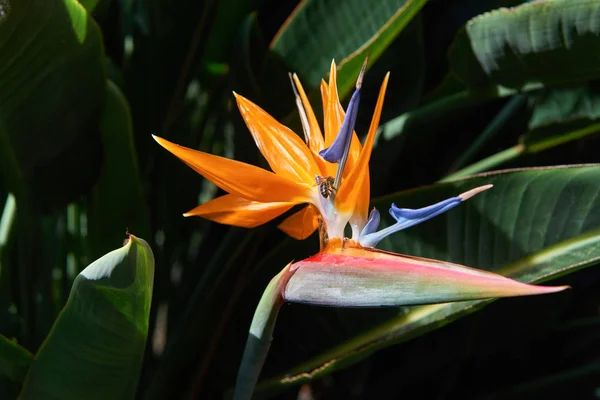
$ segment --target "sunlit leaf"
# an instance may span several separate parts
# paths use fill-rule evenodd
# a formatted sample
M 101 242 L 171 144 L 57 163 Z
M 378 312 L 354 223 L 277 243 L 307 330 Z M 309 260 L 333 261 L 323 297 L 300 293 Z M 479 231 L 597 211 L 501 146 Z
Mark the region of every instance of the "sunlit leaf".
M 499 85 L 509 88 L 522 89 L 528 86 L 544 86 L 560 83 L 589 80 L 600 75 L 600 41 L 597 37 L 600 33 L 600 4 L 594 0 L 551 0 L 549 1 L 536 1 L 514 7 L 495 10 L 473 18 L 457 36 L 451 49 L 449 55 L 452 70 L 470 87 L 483 87 L 493 85 Z
M 589 81 L 600 77 L 600 39 L 600 4 L 594 0 L 552 0 L 531 2 L 519 6 L 494 10 L 480 15 L 470 20 L 456 35 L 450 48 L 448 57 L 452 73 L 426 104 L 389 121 L 381 128 L 387 138 L 399 136 L 413 125 L 426 124 L 436 119 L 443 121 L 452 110 L 472 106 L 494 98 L 513 95 L 519 91 L 529 91 L 556 85 Z
M 132 235 L 124 246 L 107 254 L 91 264 L 79 274 L 75 280 L 68 300 L 47 338 L 36 354 L 25 380 L 21 395 L 21 399 L 101 399 L 134 398 L 138 383 L 147 336 L 154 275 L 154 259 L 151 249 L 145 241 Z

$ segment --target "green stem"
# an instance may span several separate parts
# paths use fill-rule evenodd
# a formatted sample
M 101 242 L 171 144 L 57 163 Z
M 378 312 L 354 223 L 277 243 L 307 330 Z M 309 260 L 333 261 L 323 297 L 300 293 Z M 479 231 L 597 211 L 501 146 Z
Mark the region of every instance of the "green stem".
M 251 399 L 252 395 L 268 353 L 272 339 L 272 335 L 279 310 L 284 302 L 282 294 L 289 279 L 293 273 L 289 271 L 291 262 L 277 275 L 270 281 L 261 298 L 255 312 L 251 325 L 246 345 L 238 372 L 234 393 L 233 400 L 242 400 Z
M 487 171 L 516 158 L 525 152 L 525 148 L 523 145 L 520 144 L 493 155 L 447 176 L 438 182 L 446 182 L 462 178 L 478 173 Z

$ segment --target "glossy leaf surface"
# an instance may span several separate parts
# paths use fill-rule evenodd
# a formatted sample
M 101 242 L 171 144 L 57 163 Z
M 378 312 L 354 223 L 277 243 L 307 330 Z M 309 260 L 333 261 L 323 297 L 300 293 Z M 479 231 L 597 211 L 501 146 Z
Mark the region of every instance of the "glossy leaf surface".
M 105 255 L 91 264 L 79 274 L 75 280 L 68 300 L 47 338 L 36 354 L 25 380 L 21 395 L 21 399 L 83 399 L 134 398 L 138 383 L 148 330 L 154 273 L 154 259 L 151 249 L 145 241 L 132 235 L 124 246 Z

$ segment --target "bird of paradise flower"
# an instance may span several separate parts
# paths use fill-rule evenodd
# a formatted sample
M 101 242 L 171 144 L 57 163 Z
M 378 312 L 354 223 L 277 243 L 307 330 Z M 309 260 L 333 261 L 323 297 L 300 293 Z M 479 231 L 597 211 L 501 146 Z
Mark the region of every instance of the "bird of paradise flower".
M 234 93 L 239 110 L 257 145 L 273 172 L 247 164 L 183 147 L 155 136 L 157 142 L 207 179 L 229 193 L 205 203 L 184 214 L 188 216 L 200 216 L 219 223 L 251 228 L 272 220 L 299 204 L 308 205 L 285 219 L 278 227 L 295 239 L 304 239 L 319 229 L 320 251 L 307 259 L 287 265 L 268 285 L 257 307 L 236 382 L 235 399 L 250 398 L 268 351 L 278 310 L 285 301 L 340 307 L 369 307 L 426 304 L 478 299 L 552 293 L 567 288 L 529 285 L 496 274 L 442 261 L 381 251 L 373 248 L 385 237 L 445 212 L 493 185 L 480 186 L 436 204 L 417 209 L 401 208 L 392 203 L 389 213 L 396 223 L 379 231 L 380 213 L 374 208 L 369 214 L 370 188 L 368 165 L 378 126 L 390 73 L 384 78 L 365 142 L 361 145 L 354 129 L 367 63 L 366 59 L 346 111 L 341 107 L 336 84 L 336 64 L 332 61 L 328 83 L 321 81 L 321 91 L 324 119 L 323 133 L 298 77 L 290 74 L 302 126 L 304 139 L 280 123 L 251 101 Z M 349 239 L 343 235 L 348 224 L 353 235 Z

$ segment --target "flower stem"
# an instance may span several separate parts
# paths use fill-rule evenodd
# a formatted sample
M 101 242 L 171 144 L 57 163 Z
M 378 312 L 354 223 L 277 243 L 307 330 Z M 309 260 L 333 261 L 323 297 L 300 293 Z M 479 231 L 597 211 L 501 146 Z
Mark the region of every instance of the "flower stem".
M 236 381 L 233 400 L 246 400 L 251 398 L 261 370 L 265 361 L 272 339 L 272 335 L 279 310 L 284 302 L 283 293 L 289 279 L 293 273 L 290 270 L 291 262 L 277 275 L 270 282 L 264 292 L 258 305 L 253 318 L 250 329 L 249 334 Z

